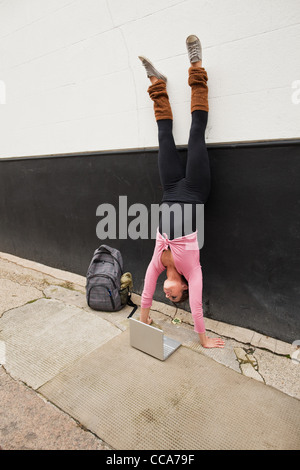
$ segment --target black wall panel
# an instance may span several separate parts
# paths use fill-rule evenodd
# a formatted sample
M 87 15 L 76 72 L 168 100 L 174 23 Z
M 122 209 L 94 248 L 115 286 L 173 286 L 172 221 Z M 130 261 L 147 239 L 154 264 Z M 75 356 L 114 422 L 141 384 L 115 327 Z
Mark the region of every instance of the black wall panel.
M 300 174 L 299 143 L 272 143 L 261 145 L 209 146 L 212 177 L 211 197 L 205 207 L 205 236 L 200 255 L 204 279 L 204 309 L 206 317 L 248 328 L 290 343 L 300 337 L 300 296 L 299 253 L 300 229 L 299 218 L 300 196 L 299 188 Z M 154 248 L 155 240 L 128 239 L 98 240 L 95 227 L 100 219 L 95 212 L 101 203 L 111 203 L 118 210 L 120 194 L 128 197 L 128 206 L 138 202 L 146 205 L 150 211 L 151 204 L 159 203 L 162 193 L 158 172 L 156 151 L 117 153 L 40 157 L 17 159 L 4 159 L 0 161 L 0 251 L 9 253 L 54 267 L 85 275 L 93 250 L 103 243 L 119 248 L 124 256 L 125 269 L 132 272 L 136 293 L 142 293 L 144 275 Z M 154 299 L 167 302 L 160 287 L 165 277 L 161 274 Z M 186 149 L 180 149 L 182 158 L 186 159 Z

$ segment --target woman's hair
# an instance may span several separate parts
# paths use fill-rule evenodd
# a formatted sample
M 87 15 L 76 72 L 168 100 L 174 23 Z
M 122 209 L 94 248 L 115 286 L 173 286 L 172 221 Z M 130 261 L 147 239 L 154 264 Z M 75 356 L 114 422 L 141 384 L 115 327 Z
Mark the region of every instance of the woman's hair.
M 175 305 L 180 304 L 188 300 L 189 296 L 189 292 L 188 288 L 184 290 L 183 291 L 181 298 L 177 302 L 173 302 Z M 188 282 L 184 276 L 182 274 L 181 276 L 182 280 L 188 287 Z
M 176 302 L 176 304 L 182 303 L 186 301 L 187 299 L 188 301 L 189 296 L 189 292 L 187 288 L 186 290 L 184 290 L 182 294 L 181 299 Z

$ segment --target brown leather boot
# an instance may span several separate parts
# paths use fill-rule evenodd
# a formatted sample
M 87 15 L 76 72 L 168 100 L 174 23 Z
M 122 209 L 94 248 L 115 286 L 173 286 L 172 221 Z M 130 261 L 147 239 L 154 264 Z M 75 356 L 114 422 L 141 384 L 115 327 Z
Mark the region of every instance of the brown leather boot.
M 202 67 L 195 67 L 191 66 L 189 69 L 189 76 L 188 83 L 191 87 L 191 112 L 196 110 L 200 110 L 209 111 L 208 98 L 208 88 L 207 84 L 208 78 L 206 70 Z
M 148 91 L 149 94 L 154 103 L 154 110 L 156 121 L 164 119 L 169 119 L 173 120 L 172 112 L 166 88 L 166 82 L 161 79 L 149 86 Z

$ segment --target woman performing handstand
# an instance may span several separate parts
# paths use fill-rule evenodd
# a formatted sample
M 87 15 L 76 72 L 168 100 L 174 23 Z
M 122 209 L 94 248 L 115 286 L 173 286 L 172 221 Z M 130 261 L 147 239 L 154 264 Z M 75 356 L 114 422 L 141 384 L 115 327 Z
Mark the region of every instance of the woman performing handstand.
M 187 38 L 186 43 L 190 63 L 188 83 L 191 88 L 191 109 L 192 119 L 188 145 L 187 163 L 184 168 L 175 144 L 172 132 L 173 116 L 166 88 L 167 78 L 158 71 L 149 60 L 142 56 L 139 57 L 146 70 L 151 83 L 147 91 L 154 103 L 154 112 L 158 127 L 158 135 L 159 145 L 158 162 L 160 177 L 163 188 L 162 206 L 170 208 L 166 213 L 170 217 L 172 207 L 178 203 L 182 209 L 180 222 L 176 217 L 170 218 L 169 233 L 165 233 L 162 228 L 165 211 L 161 210 L 159 227 L 157 231 L 156 243 L 152 259 L 147 269 L 145 279 L 141 302 L 140 321 L 151 324 L 152 320 L 149 316 L 150 309 L 158 277 L 162 271 L 166 269 L 167 278 L 164 283 L 165 296 L 175 303 L 182 302 L 188 298 L 194 322 L 194 329 L 199 335 L 201 345 L 206 348 L 224 348 L 224 341 L 219 338 L 207 337 L 203 317 L 202 294 L 202 273 L 196 225 L 196 204 L 203 204 L 207 201 L 210 190 L 210 171 L 208 155 L 205 143 L 205 132 L 208 115 L 208 100 L 207 73 L 202 66 L 202 50 L 200 41 L 194 34 Z M 191 209 L 192 223 L 189 231 L 184 222 L 184 212 L 187 206 Z M 178 225 L 182 228 L 182 237 L 173 236 L 177 233 Z

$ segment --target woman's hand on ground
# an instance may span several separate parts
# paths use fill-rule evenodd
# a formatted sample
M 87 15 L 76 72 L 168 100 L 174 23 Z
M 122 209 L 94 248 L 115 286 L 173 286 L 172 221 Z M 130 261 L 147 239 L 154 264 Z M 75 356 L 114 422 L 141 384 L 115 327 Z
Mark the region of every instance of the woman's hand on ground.
M 212 338 L 205 336 L 205 338 L 203 340 L 201 337 L 201 345 L 205 348 L 223 348 L 225 344 L 225 341 L 220 338 Z
M 151 308 L 141 308 L 140 317 L 140 321 L 145 323 L 149 325 L 152 323 L 152 320 L 149 315 L 150 309 Z
M 145 317 L 140 317 L 140 321 L 149 325 L 152 323 L 152 319 L 150 317 L 144 318 Z

